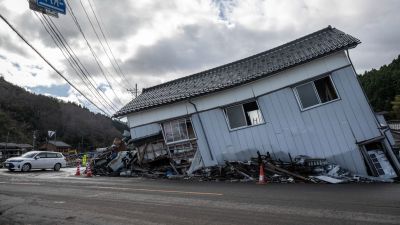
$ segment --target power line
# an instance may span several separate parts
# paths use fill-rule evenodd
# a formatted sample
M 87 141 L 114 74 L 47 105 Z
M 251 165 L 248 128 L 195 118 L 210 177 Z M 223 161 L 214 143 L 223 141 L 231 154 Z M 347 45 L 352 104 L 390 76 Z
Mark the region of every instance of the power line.
M 66 1 L 68 10 L 73 18 L 75 24 L 78 28 L 78 29 L 84 38 L 86 42 L 86 43 L 90 50 L 102 74 L 110 87 L 116 98 L 121 105 L 124 105 L 120 99 L 119 98 L 111 84 L 108 79 L 101 65 L 104 67 L 104 66 L 98 58 L 96 54 L 91 46 L 84 33 L 73 11 L 73 9 L 67 0 Z
M 87 77 L 91 78 L 89 73 L 74 52 L 64 37 L 50 17 L 46 17 L 42 14 L 43 21 L 36 12 L 33 12 L 38 19 L 55 44 L 60 50 L 64 57 L 68 62 L 83 83 L 86 87 L 92 94 L 102 106 L 110 112 L 108 108 L 114 111 L 118 110 L 116 106 L 113 105 L 111 100 L 102 92 L 100 93 L 97 89 Z M 111 103 L 111 104 L 107 102 L 101 94 L 102 93 Z M 104 100 L 104 103 L 97 97 L 98 96 Z M 93 91 L 90 87 L 91 87 L 95 90 L 95 94 Z M 87 75 L 83 72 L 86 71 Z M 86 83 L 89 82 L 90 86 Z M 95 84 L 96 82 L 92 79 Z M 66 54 L 69 56 L 67 58 Z M 75 68 L 77 66 L 78 70 Z
M 114 110 L 118 110 L 117 108 L 104 92 L 99 92 L 95 85 L 97 86 L 97 85 L 96 81 L 92 78 L 86 68 L 82 63 L 68 43 L 56 25 L 51 19 L 52 18 L 48 17 L 51 24 L 48 24 L 53 30 L 60 40 L 60 41 L 63 45 L 65 49 L 68 53 L 70 57 L 81 73 L 81 74 L 89 84 L 89 87 L 87 84 L 81 77 L 81 79 L 87 87 L 91 90 L 90 87 L 91 87 L 96 91 L 97 95 L 101 97 L 107 105 L 113 109 Z M 107 100 L 100 94 L 102 93 L 107 99 Z M 46 21 L 48 20 L 43 16 Z M 106 101 L 108 100 L 109 102 Z
M 60 76 L 71 86 L 83 96 L 92 104 L 98 109 L 106 115 L 111 116 L 107 113 L 97 105 L 89 98 L 83 93 L 73 84 L 59 71 L 35 48 L 18 32 L 15 27 L 11 25 L 5 17 L 4 18 L 2 14 L 0 14 L 0 18 L 19 36 L 25 43 L 41 57 L 56 73 Z
M 79 72 L 80 69 L 82 73 L 82 69 L 76 61 L 76 60 L 71 54 L 66 45 L 69 47 L 69 46 L 67 42 L 64 43 L 65 39 L 62 35 L 63 34 L 58 35 L 59 30 L 55 26 L 56 30 L 54 28 L 50 23 L 48 19 L 43 15 L 42 16 L 43 20 L 38 16 L 36 12 L 35 13 L 35 14 L 42 24 L 46 31 L 50 36 L 53 40 L 53 41 L 60 50 L 70 65 L 74 70 L 83 83 L 102 106 L 110 112 L 107 108 L 107 107 L 96 95 L 91 88 L 87 84 L 84 79 L 85 75 L 84 73 L 82 78 L 81 74 Z M 92 85 L 92 86 L 96 91 L 100 97 L 102 97 L 104 101 L 106 100 L 98 93 L 98 92 L 96 88 Z M 79 70 L 78 70 L 74 67 L 78 67 Z M 86 79 L 90 82 L 87 78 L 86 76 Z M 114 109 L 111 110 L 115 110 L 115 107 Z
M 121 79 L 122 77 L 121 81 L 117 81 L 113 76 L 111 76 L 113 79 L 115 81 L 125 88 L 126 89 L 128 88 L 121 83 L 121 82 L 123 79 L 122 75 L 119 74 L 118 71 L 115 66 L 109 55 L 104 46 L 103 43 L 100 38 L 91 20 L 89 15 L 86 10 L 84 4 L 83 6 L 82 0 L 80 0 L 80 3 L 83 10 L 94 32 L 96 37 L 100 44 L 110 63 L 114 69 L 117 75 L 120 75 Z
M 101 18 L 100 16 L 99 20 L 95 12 L 94 7 L 92 7 L 91 0 L 88 0 L 88 2 L 92 12 L 93 12 L 95 19 L 99 27 L 103 37 L 110 52 L 112 56 L 114 61 L 117 66 L 120 73 L 128 84 L 130 83 L 126 76 L 122 70 L 114 55 L 112 50 L 109 44 L 106 36 L 104 32 L 103 31 Z M 100 19 L 100 23 L 99 21 Z
M 43 20 L 38 16 L 36 12 L 35 11 L 35 15 L 39 20 L 46 31 L 52 39 L 55 44 L 60 50 L 64 57 L 65 58 L 66 58 L 71 67 L 74 69 L 75 73 L 79 74 L 78 73 L 77 69 L 75 68 L 71 62 L 70 58 L 65 55 L 67 54 L 63 52 L 66 51 L 62 49 L 60 45 L 58 40 L 56 40 L 56 37 L 54 33 L 48 28 Z M 104 105 L 103 106 L 104 108 Z

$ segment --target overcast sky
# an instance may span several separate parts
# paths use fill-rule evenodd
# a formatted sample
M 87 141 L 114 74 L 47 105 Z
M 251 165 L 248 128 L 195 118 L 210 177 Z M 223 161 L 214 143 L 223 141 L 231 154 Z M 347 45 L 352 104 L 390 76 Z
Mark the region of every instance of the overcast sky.
M 127 79 L 115 71 L 107 55 L 113 60 L 93 15 L 88 0 L 70 0 L 71 7 L 85 35 L 104 68 L 103 75 L 83 37 L 74 23 L 71 14 L 60 15 L 58 19 L 52 19 L 80 60 L 91 75 L 94 84 L 98 90 L 104 92 L 118 109 L 133 97 L 126 89 L 138 84 L 139 89 L 204 70 L 264 51 L 330 25 L 360 39 L 363 43 L 349 52 L 358 73 L 387 64 L 400 54 L 400 1 L 394 0 L 296 0 L 158 0 L 90 0 L 98 17 L 117 62 Z M 34 92 L 84 104 L 91 109 L 95 109 L 87 101 L 64 81 L 10 30 L 4 23 L 0 20 L 0 75 L 8 81 Z M 43 27 L 37 17 L 29 8 L 27 0 L 0 0 L 0 13 L 4 16 L 52 63 L 85 94 L 90 96 L 91 92 L 83 84 Z M 107 53 L 104 52 L 82 8 L 86 9 Z

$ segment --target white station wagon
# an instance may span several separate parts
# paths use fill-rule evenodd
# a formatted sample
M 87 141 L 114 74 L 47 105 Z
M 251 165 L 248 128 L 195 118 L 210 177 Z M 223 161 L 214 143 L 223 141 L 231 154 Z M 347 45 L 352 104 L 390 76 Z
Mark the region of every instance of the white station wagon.
M 46 151 L 30 151 L 18 157 L 14 157 L 10 158 L 5 161 L 4 165 L 8 170 L 13 171 L 21 171 L 26 172 L 32 169 L 53 169 L 58 172 L 62 167 L 66 167 L 66 162 L 65 158 L 62 153 Z

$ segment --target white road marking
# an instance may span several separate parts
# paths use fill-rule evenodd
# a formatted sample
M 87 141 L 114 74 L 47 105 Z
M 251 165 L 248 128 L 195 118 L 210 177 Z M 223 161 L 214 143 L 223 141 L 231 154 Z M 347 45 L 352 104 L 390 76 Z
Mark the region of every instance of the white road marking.
M 202 192 L 193 192 L 185 191 L 171 190 L 153 189 L 134 188 L 113 187 L 112 187 L 93 187 L 96 188 L 104 189 L 119 190 L 127 190 L 138 191 L 151 192 L 170 193 L 186 194 L 199 195 L 208 195 L 221 196 L 224 194 L 220 193 Z
M 4 184 L 19 185 L 34 185 L 38 186 L 42 184 L 36 183 L 29 183 L 15 182 L 0 182 L 0 184 Z

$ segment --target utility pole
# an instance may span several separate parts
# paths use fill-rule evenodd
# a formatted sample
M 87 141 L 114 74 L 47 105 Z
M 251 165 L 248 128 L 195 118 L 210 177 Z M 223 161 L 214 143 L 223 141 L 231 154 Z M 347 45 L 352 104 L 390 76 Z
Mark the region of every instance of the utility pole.
M 7 150 L 7 146 L 9 139 L 9 133 L 11 132 L 8 131 L 6 140 L 5 149 L 4 148 L 5 152 L 4 150 L 4 155 L 7 155 L 6 159 L 7 158 L 8 158 Z
M 136 88 L 131 89 L 127 89 L 127 91 L 131 93 L 136 99 L 138 95 L 138 87 L 136 86 L 138 86 L 136 82 L 135 87 Z
M 32 147 L 33 145 L 33 151 L 35 149 L 35 145 L 36 135 L 36 130 L 34 130 L 33 133 L 33 143 Z

